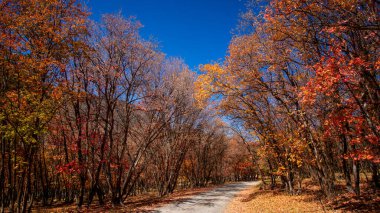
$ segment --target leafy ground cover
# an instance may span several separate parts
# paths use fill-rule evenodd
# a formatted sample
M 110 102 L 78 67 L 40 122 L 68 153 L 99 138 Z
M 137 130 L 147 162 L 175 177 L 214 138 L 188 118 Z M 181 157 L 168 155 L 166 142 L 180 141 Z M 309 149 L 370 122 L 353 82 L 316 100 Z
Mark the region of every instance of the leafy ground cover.
M 241 213 L 264 212 L 377 212 L 380 208 L 380 192 L 375 193 L 369 188 L 364 188 L 363 193 L 359 196 L 357 196 L 353 193 L 348 193 L 344 191 L 343 185 L 338 185 L 337 190 L 338 192 L 336 196 L 330 199 L 324 198 L 321 191 L 319 189 L 313 182 L 307 181 L 301 194 L 297 195 L 291 195 L 279 188 L 272 190 L 264 188 L 261 186 L 256 186 L 243 191 L 234 199 L 226 209 L 226 213 L 233 213 L 237 212 Z

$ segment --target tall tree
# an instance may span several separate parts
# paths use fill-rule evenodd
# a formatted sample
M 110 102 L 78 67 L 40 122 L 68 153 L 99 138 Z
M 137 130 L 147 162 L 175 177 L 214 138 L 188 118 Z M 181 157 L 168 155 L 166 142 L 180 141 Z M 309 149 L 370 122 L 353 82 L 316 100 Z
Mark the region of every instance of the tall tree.
M 33 202 L 33 182 L 37 177 L 33 170 L 38 166 L 34 163 L 40 160 L 35 158 L 39 153 L 48 124 L 59 107 L 61 93 L 62 93 L 60 85 L 63 75 L 66 70 L 66 64 L 70 57 L 71 52 L 79 45 L 75 38 L 85 32 L 84 21 L 87 15 L 74 0 L 62 1 L 48 1 L 44 0 L 30 1 L 13 1 L 7 0 L 0 3 L 0 20 L 1 26 L 0 31 L 1 39 L 0 44 L 1 82 L 0 118 L 1 122 L 0 128 L 3 146 L 7 153 L 10 166 L 7 172 L 9 176 L 8 183 L 10 185 L 8 193 L 12 210 L 16 201 L 18 211 L 26 211 L 28 202 L 30 207 Z M 17 199 L 12 195 L 17 191 Z

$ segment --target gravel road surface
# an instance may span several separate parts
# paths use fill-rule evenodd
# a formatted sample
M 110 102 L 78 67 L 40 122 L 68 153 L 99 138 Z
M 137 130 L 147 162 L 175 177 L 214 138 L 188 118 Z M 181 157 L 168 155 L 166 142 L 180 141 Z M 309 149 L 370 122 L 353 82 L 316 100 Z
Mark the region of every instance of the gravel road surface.
M 225 185 L 214 189 L 210 191 L 206 192 L 168 204 L 162 207 L 158 208 L 155 212 L 166 213 L 212 213 L 222 213 L 229 203 L 234 197 L 240 191 L 252 186 L 259 184 L 259 181 L 252 182 L 242 182 L 230 184 Z

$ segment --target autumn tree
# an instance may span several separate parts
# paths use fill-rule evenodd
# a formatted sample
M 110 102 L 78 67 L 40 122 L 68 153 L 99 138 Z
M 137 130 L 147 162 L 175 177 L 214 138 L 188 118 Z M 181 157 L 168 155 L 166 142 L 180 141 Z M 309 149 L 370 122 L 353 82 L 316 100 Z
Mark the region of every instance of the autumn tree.
M 259 16 L 255 16 L 253 11 L 246 12 L 243 23 L 249 24 L 248 33 L 238 36 L 231 41 L 229 52 L 224 64 L 205 65 L 203 69 L 207 73 L 200 76 L 196 84 L 198 88 L 197 99 L 201 102 L 212 95 L 218 95 L 222 97 L 219 103 L 221 113 L 231 116 L 238 121 L 258 139 L 266 158 L 270 173 L 280 177 L 283 183 L 292 194 L 294 190 L 293 183 L 298 173 L 298 179 L 302 179 L 301 172 L 311 174 L 319 183 L 324 193 L 329 196 L 334 193 L 335 168 L 343 169 L 349 189 L 351 170 L 355 176 L 355 192 L 359 194 L 359 170 L 361 162 L 372 164 L 373 184 L 378 186 L 378 158 L 379 154 L 378 119 L 377 109 L 379 92 L 378 83 L 378 45 L 370 45 L 379 41 L 377 19 L 378 3 L 370 1 L 271 1 Z M 353 169 L 349 169 L 349 161 L 352 161 Z
M 195 126 L 199 121 L 200 110 L 194 107 L 193 88 L 194 76 L 188 67 L 180 59 L 168 59 L 163 65 L 160 74 L 156 75 L 154 96 L 150 105 L 161 107 L 158 113 L 164 126 L 157 141 L 152 148 L 151 152 L 156 152 L 153 158 L 155 161 L 155 175 L 159 193 L 162 196 L 173 192 L 177 184 L 177 181 L 180 174 L 180 169 L 185 158 L 187 152 L 195 140 L 194 135 Z
M 2 137 L 2 178 L 1 182 L 2 200 L 2 207 L 9 205 L 13 211 L 15 202 L 17 211 L 25 211 L 31 207 L 34 199 L 34 189 L 33 182 L 38 178 L 34 170 L 38 168 L 37 162 L 45 161 L 42 147 L 48 124 L 59 107 L 61 92 L 61 82 L 63 75 L 66 71 L 66 64 L 70 57 L 72 50 L 76 48 L 77 43 L 75 38 L 85 31 L 84 22 L 86 15 L 76 1 L 42 1 L 1 1 L 1 12 L 1 48 L 1 113 L 0 117 L 1 123 L 0 133 Z M 4 180 L 4 174 L 8 174 L 8 178 Z M 6 204 L 5 195 L 10 204 Z M 6 162 L 8 166 L 6 170 L 4 166 Z

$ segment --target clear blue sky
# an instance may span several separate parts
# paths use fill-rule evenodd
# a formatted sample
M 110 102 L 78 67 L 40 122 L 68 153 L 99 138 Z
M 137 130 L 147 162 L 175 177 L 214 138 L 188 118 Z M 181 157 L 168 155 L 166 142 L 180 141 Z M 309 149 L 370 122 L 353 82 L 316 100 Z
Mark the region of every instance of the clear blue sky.
M 192 68 L 197 68 L 199 64 L 204 64 L 224 58 L 232 35 L 231 31 L 236 28 L 239 18 L 239 14 L 244 11 L 245 0 L 89 0 L 87 4 L 93 14 L 89 17 L 98 21 L 102 14 L 122 12 L 124 17 L 135 16 L 143 25 L 141 32 L 143 38 L 147 39 L 152 36 L 160 45 L 160 49 L 169 56 L 174 56 L 182 58 Z

